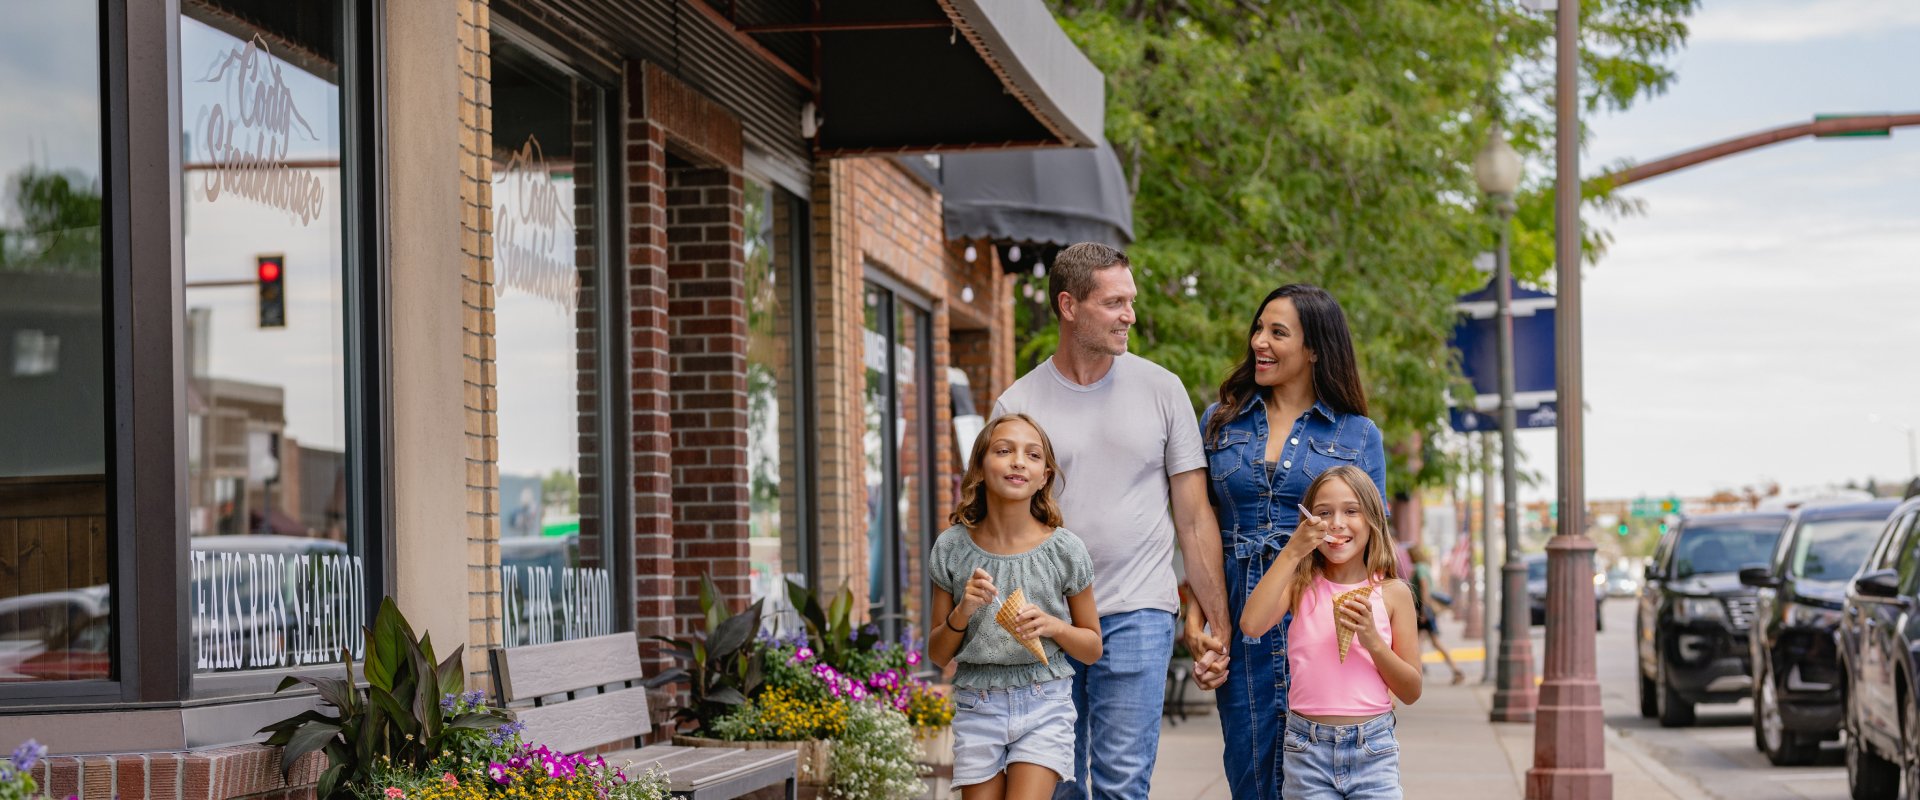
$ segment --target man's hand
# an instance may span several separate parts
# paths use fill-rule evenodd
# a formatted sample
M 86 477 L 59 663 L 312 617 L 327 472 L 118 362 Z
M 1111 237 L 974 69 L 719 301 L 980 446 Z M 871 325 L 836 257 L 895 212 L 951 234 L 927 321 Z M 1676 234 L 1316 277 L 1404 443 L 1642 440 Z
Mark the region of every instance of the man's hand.
M 1229 657 L 1216 650 L 1206 650 L 1194 661 L 1193 680 L 1198 687 L 1204 691 L 1211 691 L 1223 684 L 1227 678 Z

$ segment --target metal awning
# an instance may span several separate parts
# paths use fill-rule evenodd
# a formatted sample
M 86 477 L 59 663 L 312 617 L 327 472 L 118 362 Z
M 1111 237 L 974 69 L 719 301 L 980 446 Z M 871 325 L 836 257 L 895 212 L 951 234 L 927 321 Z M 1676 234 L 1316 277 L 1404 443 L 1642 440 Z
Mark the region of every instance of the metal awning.
M 940 171 L 947 239 L 989 240 L 995 243 L 1062 246 L 1083 241 L 1095 241 L 1125 247 L 1133 238 L 1131 196 L 1125 174 L 1112 147 L 1103 141 L 1094 149 L 1063 148 L 942 155 Z
M 687 0 L 695 8 L 815 95 L 816 151 L 826 156 L 1038 147 L 1091 147 L 1101 140 L 1104 122 L 1104 77 L 1064 34 L 1041 0 L 841 0 L 789 9 L 770 3 Z

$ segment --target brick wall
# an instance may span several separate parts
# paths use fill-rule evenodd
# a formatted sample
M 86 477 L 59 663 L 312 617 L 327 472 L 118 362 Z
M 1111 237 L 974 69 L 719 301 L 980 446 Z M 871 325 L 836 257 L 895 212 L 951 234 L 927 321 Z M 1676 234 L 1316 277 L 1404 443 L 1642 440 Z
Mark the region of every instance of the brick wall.
M 748 595 L 748 536 L 746 332 L 742 238 L 742 177 L 726 168 L 687 165 L 668 169 L 668 308 L 672 403 L 674 542 L 677 608 L 682 630 L 690 630 L 700 617 L 698 601 L 701 575 L 710 575 L 723 596 L 737 599 Z
M 112 798 L 162 800 L 239 800 L 246 797 L 264 800 L 313 800 L 313 786 L 324 766 L 324 756 L 315 752 L 297 762 L 287 778 L 281 771 L 281 749 L 256 745 L 240 745 L 199 751 L 79 757 L 53 757 L 42 760 L 31 772 L 47 797 Z
M 488 0 L 455 0 L 459 18 L 460 121 L 462 234 L 464 401 L 467 442 L 465 464 L 467 488 L 467 584 L 469 627 L 465 659 L 469 686 L 487 686 L 485 650 L 500 645 L 503 637 L 499 568 L 498 428 L 494 339 L 492 207 L 491 194 L 492 166 L 491 44 Z

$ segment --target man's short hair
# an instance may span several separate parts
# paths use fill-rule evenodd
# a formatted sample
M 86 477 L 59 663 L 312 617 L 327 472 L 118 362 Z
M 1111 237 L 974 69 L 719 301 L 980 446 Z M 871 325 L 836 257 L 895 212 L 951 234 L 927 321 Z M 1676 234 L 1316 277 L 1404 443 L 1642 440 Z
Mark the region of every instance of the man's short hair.
M 1050 306 L 1056 318 L 1061 316 L 1058 297 L 1064 291 L 1077 300 L 1085 300 L 1094 287 L 1094 272 L 1111 267 L 1130 267 L 1130 263 L 1125 253 L 1117 248 L 1094 242 L 1081 242 L 1067 247 L 1058 253 L 1049 271 L 1048 290 Z

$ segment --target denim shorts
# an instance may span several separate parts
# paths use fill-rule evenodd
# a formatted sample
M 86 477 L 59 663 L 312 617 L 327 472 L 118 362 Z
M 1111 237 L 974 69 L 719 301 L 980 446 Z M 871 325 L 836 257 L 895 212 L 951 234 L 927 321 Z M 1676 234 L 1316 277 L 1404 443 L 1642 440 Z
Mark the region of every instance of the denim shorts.
M 1326 725 L 1289 713 L 1281 743 L 1283 754 L 1283 796 L 1289 800 L 1400 800 L 1403 796 L 1399 772 L 1399 747 L 1395 736 L 1393 714 L 1389 712 L 1354 725 Z
M 1074 771 L 1074 744 L 1076 712 L 1072 697 L 1072 678 L 1063 678 L 1028 686 L 1003 689 L 955 688 L 953 695 L 956 711 L 952 724 L 954 735 L 953 787 L 985 783 L 1006 770 L 1011 762 L 1028 762 L 1051 769 L 1064 781 L 1071 781 Z

